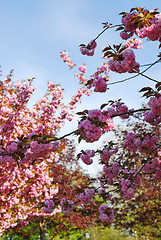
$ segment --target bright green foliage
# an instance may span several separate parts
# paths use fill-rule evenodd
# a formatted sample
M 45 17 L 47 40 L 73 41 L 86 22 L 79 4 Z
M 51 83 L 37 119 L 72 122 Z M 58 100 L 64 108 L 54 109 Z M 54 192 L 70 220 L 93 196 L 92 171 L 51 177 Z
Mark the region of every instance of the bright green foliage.
M 134 240 L 136 239 L 130 236 L 124 232 L 117 230 L 113 229 L 111 226 L 111 228 L 100 226 L 96 226 L 98 227 L 91 227 L 89 230 L 90 235 L 90 239 L 88 240 L 108 240 L 106 239 L 111 240 Z

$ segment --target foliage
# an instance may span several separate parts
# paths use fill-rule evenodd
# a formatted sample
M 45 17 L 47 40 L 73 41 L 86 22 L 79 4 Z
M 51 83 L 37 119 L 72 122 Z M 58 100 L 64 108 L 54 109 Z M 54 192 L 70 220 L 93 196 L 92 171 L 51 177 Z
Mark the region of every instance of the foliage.
M 123 239 L 127 240 L 129 239 L 134 240 L 134 238 L 130 236 L 130 237 L 124 232 L 117 230 L 116 230 L 113 228 L 112 227 L 110 228 L 102 226 L 96 226 L 98 227 L 93 227 L 89 228 L 88 232 L 90 233 L 90 238 L 88 239 L 95 240 L 103 240 L 107 239 L 112 240 L 119 240 Z

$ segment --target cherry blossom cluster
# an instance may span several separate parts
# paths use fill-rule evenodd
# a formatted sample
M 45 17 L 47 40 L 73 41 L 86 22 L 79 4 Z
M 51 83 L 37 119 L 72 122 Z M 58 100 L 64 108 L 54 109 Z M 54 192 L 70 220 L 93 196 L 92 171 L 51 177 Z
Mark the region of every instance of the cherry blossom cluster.
M 148 103 L 149 107 L 150 107 L 150 111 L 147 111 L 144 113 L 144 117 L 145 121 L 149 122 L 152 125 L 156 125 L 160 123 L 161 121 L 161 97 L 157 98 L 158 97 L 151 97 Z
M 60 203 L 62 210 L 63 213 L 66 214 L 70 213 L 75 207 L 74 203 L 71 201 L 66 199 L 66 198 L 62 198 L 64 199 L 61 199 Z
M 88 68 L 84 65 L 86 64 L 81 64 L 83 65 L 79 65 L 79 71 L 83 72 L 81 73 L 86 73 L 87 69 Z
M 107 90 L 107 83 L 109 80 L 108 71 L 109 73 L 109 67 L 107 63 L 102 63 L 102 66 L 96 69 L 98 70 L 92 75 L 91 74 L 90 81 L 89 79 L 86 83 L 87 88 L 89 88 L 89 89 L 93 87 L 94 87 L 94 92 L 101 92 L 99 93 L 106 92 Z
M 72 60 L 71 62 L 70 56 L 69 58 L 68 52 L 64 51 L 61 51 L 60 56 L 63 60 L 65 62 L 66 62 L 70 69 L 71 69 L 75 66 L 76 66 L 73 62 Z
M 126 13 L 126 15 L 122 17 L 121 21 L 124 26 L 124 32 L 123 30 L 120 34 L 120 37 L 125 40 L 133 36 L 134 32 L 136 28 L 136 27 L 135 23 L 130 23 L 130 21 L 132 18 L 133 17 L 138 13 L 134 12 L 132 13 Z
M 84 87 L 86 90 L 86 95 L 91 95 L 91 91 L 88 89 L 94 88 L 94 92 L 106 92 L 107 88 L 107 83 L 109 80 L 108 71 L 109 73 L 109 68 L 107 63 L 102 63 L 102 66 L 97 68 L 97 71 L 92 75 L 91 75 L 89 80 L 87 80 L 83 73 L 79 74 L 76 73 L 74 76 L 77 78 L 78 78 L 79 82 L 80 85 L 84 85 Z M 87 66 L 84 66 L 83 64 L 83 68 Z M 81 67 L 82 69 L 82 64 Z
M 118 73 L 122 73 L 129 72 L 127 73 L 139 72 L 139 68 L 140 64 L 135 61 L 135 55 L 133 51 L 134 50 L 129 49 L 125 49 L 125 50 L 118 54 L 117 57 L 113 58 L 112 56 L 111 58 L 108 62 L 108 63 L 110 70 Z
M 0 219 L 0 232 L 2 233 L 8 228 L 16 226 L 18 221 L 27 219 L 30 216 L 45 216 L 49 214 L 49 210 L 47 214 L 47 212 L 43 212 L 39 205 L 43 204 L 45 199 L 51 200 L 58 192 L 58 187 L 52 183 L 54 179 L 49 176 L 49 172 L 47 172 L 47 163 L 43 161 L 35 165 L 26 166 L 28 165 L 23 165 L 20 167 L 11 165 L 8 161 L 5 165 L 1 164 L 0 168 L 1 176 L 1 186 L 0 191 L 1 195 L 0 199 L 1 203 L 0 214 L 1 218 Z M 60 211 L 57 207 L 50 214 L 52 215 L 56 214 L 56 212 Z M 48 202 L 50 206 L 52 205 Z
M 108 80 L 107 79 L 102 77 L 103 76 L 97 76 L 94 80 L 93 78 L 93 82 L 94 92 L 101 92 L 99 93 L 103 92 L 106 92 L 107 88 L 107 82 Z
M 123 194 L 123 198 L 126 200 L 130 200 L 134 195 L 134 190 L 140 182 L 140 176 L 135 174 L 137 174 L 137 172 L 133 170 L 127 171 L 129 170 L 124 170 L 123 173 L 123 177 L 119 179 L 119 181 L 121 185 L 121 190 L 120 194 Z
M 87 92 L 85 88 L 79 88 L 77 92 L 78 93 L 74 95 L 71 99 L 70 105 L 70 109 L 74 109 L 76 107 L 76 103 L 80 102 L 81 103 L 82 102 L 81 97 Z M 88 92 L 86 95 L 89 96 Z
M 95 151 L 93 150 L 89 150 L 89 149 L 85 151 L 83 151 L 85 152 L 81 154 L 80 157 L 83 162 L 88 165 L 92 164 L 93 162 L 94 161 L 90 158 L 93 157 L 94 157 L 95 153 Z
M 101 197 L 107 201 L 111 200 L 113 196 L 113 195 L 106 190 L 108 188 L 104 187 L 103 183 L 101 183 L 101 189 L 99 189 L 97 193 L 98 193 L 99 197 Z M 100 179 L 101 181 L 101 178 Z
M 140 137 L 133 133 L 134 132 L 129 132 L 127 135 L 126 139 L 124 141 L 124 146 L 126 147 L 132 152 L 138 151 L 142 153 L 148 153 L 157 147 L 156 143 L 158 139 L 157 135 L 149 136 L 151 135 L 147 134 L 143 137 Z
M 144 47 L 139 45 L 143 43 L 142 42 L 140 39 L 136 38 L 132 38 L 128 41 L 126 41 L 128 42 L 123 45 L 127 48 L 137 49 L 141 49 Z
M 88 112 L 88 115 L 81 121 L 80 122 L 78 126 L 79 135 L 87 142 L 91 142 L 91 143 L 98 140 L 101 136 L 104 133 L 110 131 L 114 128 L 114 124 L 112 120 L 107 112 L 101 112 L 101 110 L 97 109 L 93 110 L 89 110 Z
M 113 183 L 113 179 L 116 178 L 119 172 L 120 168 L 119 164 L 117 162 L 115 163 L 114 163 L 110 165 L 104 165 L 103 168 L 103 175 L 104 175 L 106 179 L 106 183 L 109 185 L 112 185 Z
M 95 40 L 91 40 L 90 43 L 89 42 L 87 46 L 83 44 L 79 45 L 81 46 L 80 49 L 80 50 L 83 55 L 92 56 L 93 56 L 95 52 L 95 48 L 97 47 L 97 44 Z
M 42 210 L 46 213 L 52 213 L 54 209 L 54 202 L 51 200 L 45 200 L 45 202 L 44 202 L 47 207 L 42 207 Z
M 145 9 L 141 9 L 143 10 L 139 13 L 136 12 L 138 11 L 132 11 L 134 12 L 124 14 L 122 20 L 121 20 L 124 27 L 124 29 L 120 34 L 121 38 L 126 40 L 127 39 L 133 36 L 134 32 L 138 37 L 143 38 L 147 37 L 149 40 L 154 41 L 160 39 L 161 35 L 161 13 L 154 13 L 156 12 L 151 10 L 151 11 Z M 142 12 L 142 16 L 141 14 Z
M 91 150 L 87 149 L 86 151 L 82 151 L 82 153 L 78 154 L 78 158 L 80 157 L 83 162 L 88 165 L 92 164 L 93 163 L 93 159 L 90 158 L 93 157 L 94 157 L 97 152 L 100 154 L 100 157 L 102 164 L 107 163 L 112 155 L 117 153 L 118 151 L 118 146 L 116 146 L 114 150 L 110 150 L 106 147 L 103 148 L 103 150 L 99 150 L 95 151 L 96 150 Z
M 130 114 L 131 115 L 133 114 L 131 113 L 124 114 L 124 113 L 132 111 L 131 112 L 135 109 L 128 109 L 128 108 L 124 103 L 119 100 L 120 101 L 116 101 L 111 104 L 111 107 L 107 108 L 107 110 L 110 116 L 114 116 L 115 115 L 120 114 L 120 118 L 125 119 L 129 118 Z M 121 115 L 122 114 L 124 115 Z
M 100 213 L 99 217 L 102 222 L 107 223 L 112 223 L 114 220 L 114 211 L 109 208 L 109 206 L 105 204 L 103 206 L 102 204 L 99 208 L 99 215 Z
M 153 158 L 151 163 L 147 162 L 149 163 L 146 163 L 143 169 L 145 172 L 150 173 L 154 173 L 153 178 L 156 180 L 161 180 L 161 162 L 160 158 Z
M 118 146 L 116 146 L 114 150 L 110 150 L 106 147 L 104 147 L 102 151 L 99 151 L 100 155 L 100 156 L 102 163 L 107 163 L 112 155 L 117 153 L 118 151 Z
M 154 41 L 158 40 L 161 36 L 161 14 L 159 13 L 160 14 L 156 14 L 154 18 L 150 20 L 150 26 L 143 26 L 143 27 L 139 29 L 140 28 L 135 29 L 137 30 L 135 31 L 138 37 L 143 38 L 147 37 L 149 40 Z
M 90 203 L 91 199 L 94 198 L 95 193 L 94 189 L 90 189 L 88 188 L 86 189 L 85 189 L 84 193 L 79 193 L 81 194 L 77 195 L 77 197 L 83 204 L 87 204 Z

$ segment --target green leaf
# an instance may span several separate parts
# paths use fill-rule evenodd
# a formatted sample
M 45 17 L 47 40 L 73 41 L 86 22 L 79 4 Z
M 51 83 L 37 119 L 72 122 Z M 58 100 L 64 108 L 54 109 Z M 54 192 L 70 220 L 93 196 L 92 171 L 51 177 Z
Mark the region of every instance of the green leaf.
M 141 16 L 134 17 L 136 16 L 132 17 L 129 21 L 131 23 L 136 23 L 143 18 L 139 17 Z

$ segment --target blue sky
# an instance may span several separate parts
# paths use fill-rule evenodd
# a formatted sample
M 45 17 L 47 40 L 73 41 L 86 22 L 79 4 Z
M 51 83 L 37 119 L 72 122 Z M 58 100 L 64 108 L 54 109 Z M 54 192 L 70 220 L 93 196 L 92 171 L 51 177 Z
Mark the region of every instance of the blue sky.
M 101 65 L 102 49 L 109 44 L 120 42 L 119 34 L 111 30 L 107 32 L 98 39 L 98 46 L 96 55 L 92 58 L 82 56 L 79 51 L 79 43 L 87 43 L 99 33 L 102 29 L 102 22 L 108 21 L 114 24 L 121 22 L 118 13 L 124 11 L 128 11 L 132 7 L 140 6 L 140 1 L 142 7 L 144 6 L 150 9 L 158 8 L 161 9 L 161 2 L 156 0 L 152 1 L 146 0 L 147 1 L 118 0 L 112 1 L 104 0 L 100 1 L 96 0 L 61 0 L 57 1 L 53 0 L 29 0 L 25 1 L 17 0 L 8 0 L 6 1 L 0 0 L 0 28 L 1 32 L 0 45 L 0 62 L 4 76 L 8 74 L 11 69 L 14 69 L 14 79 L 22 79 L 35 77 L 35 83 L 37 86 L 35 97 L 33 97 L 33 102 L 41 97 L 47 86 L 49 80 L 62 84 L 66 91 L 67 96 L 72 95 L 78 86 L 76 81 L 73 76 L 73 72 L 69 70 L 59 57 L 60 50 L 67 50 L 75 63 L 80 64 L 86 62 L 88 69 L 87 76 L 96 70 L 96 67 Z M 155 60 L 157 47 L 151 48 L 146 44 L 148 51 L 144 51 L 144 57 L 142 49 L 138 54 L 138 59 L 142 63 L 149 62 Z M 125 91 L 125 85 L 119 86 L 111 87 L 111 94 L 109 91 L 109 96 L 113 98 Z M 130 90 L 134 88 L 136 81 L 131 81 L 128 86 L 128 92 L 123 94 L 125 101 L 128 100 L 129 104 L 133 104 L 132 96 L 127 96 Z M 124 76 L 117 74 L 111 76 L 111 81 L 124 78 Z M 100 97 L 96 94 L 101 101 L 108 93 Z M 91 97 L 91 103 L 94 101 Z
M 35 77 L 35 85 L 37 85 L 37 89 L 31 101 L 31 105 L 42 96 L 47 88 L 47 82 L 52 81 L 56 83 L 60 83 L 65 89 L 66 101 L 75 93 L 78 86 L 76 79 L 73 77 L 74 71 L 69 71 L 67 65 L 65 65 L 59 56 L 61 50 L 67 50 L 72 60 L 77 64 L 86 63 L 88 69 L 87 73 L 87 77 L 96 70 L 97 66 L 100 66 L 102 62 L 102 55 L 101 50 L 109 44 L 118 44 L 121 40 L 118 33 L 111 30 L 104 33 L 97 41 L 98 45 L 95 56 L 93 58 L 81 55 L 79 49 L 79 43 L 87 43 L 102 31 L 102 23 L 107 21 L 116 24 L 120 23 L 121 18 L 118 14 L 123 11 L 128 11 L 133 7 L 141 6 L 150 9 L 158 8 L 161 12 L 161 1 L 155 0 L 134 0 L 116 0 L 112 1 L 106 0 L 28 0 L 0 0 L 0 30 L 1 34 L 0 43 L 0 61 L 1 67 L 4 77 L 14 68 L 14 80 L 19 79 L 23 79 Z M 94 94 L 89 98 L 85 97 L 84 102 L 78 109 L 91 108 L 97 108 L 103 103 L 111 99 L 115 100 L 121 98 L 131 107 L 138 107 L 143 100 L 138 92 L 141 87 L 151 84 L 146 79 L 140 78 L 121 84 L 115 85 L 110 87 L 110 91 L 104 94 Z M 158 44 L 154 43 L 149 43 L 144 40 L 145 46 L 142 50 L 137 50 L 137 59 L 141 64 L 154 62 L 158 53 Z M 155 66 L 152 70 L 148 72 L 148 75 L 159 79 L 161 71 L 159 66 Z M 110 74 L 111 82 L 125 78 L 128 75 Z M 75 127 L 72 123 L 67 129 L 72 131 Z M 63 132 L 67 132 L 65 126 Z

